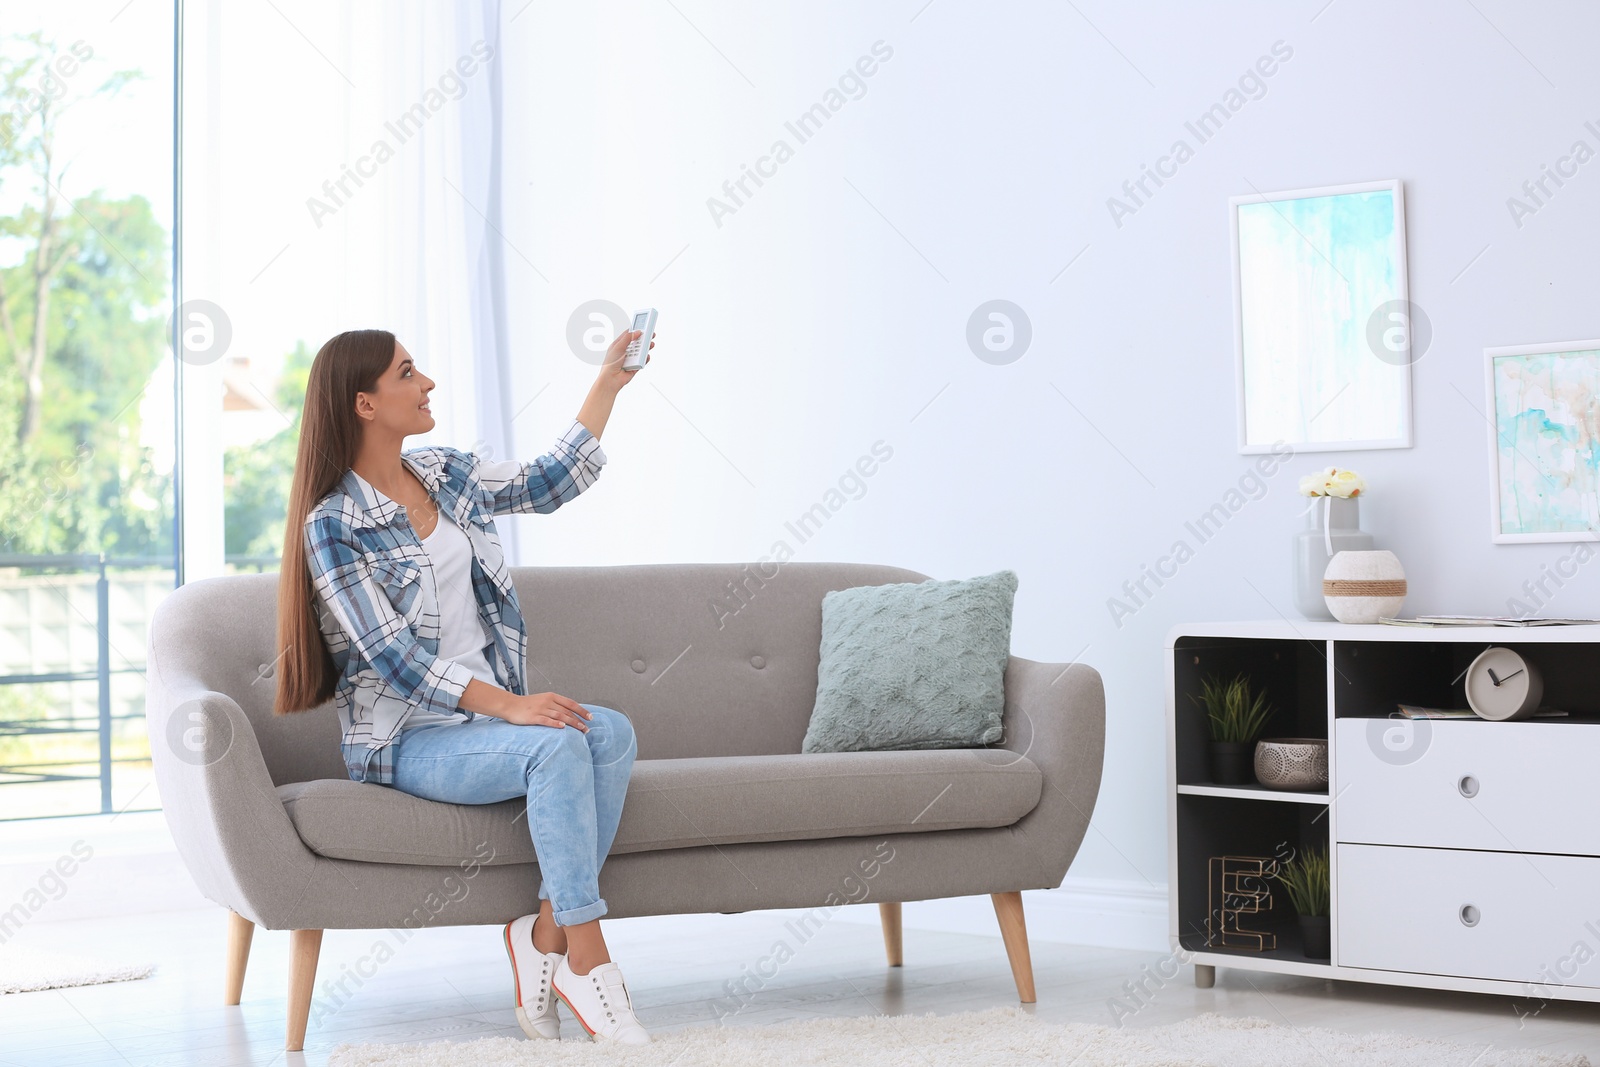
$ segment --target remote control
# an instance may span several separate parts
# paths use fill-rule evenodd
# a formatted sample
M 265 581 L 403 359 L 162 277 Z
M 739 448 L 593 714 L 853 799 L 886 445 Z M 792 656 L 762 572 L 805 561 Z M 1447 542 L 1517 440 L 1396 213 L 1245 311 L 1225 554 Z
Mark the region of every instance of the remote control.
M 634 312 L 630 330 L 641 330 L 641 336 L 628 344 L 621 366 L 624 371 L 635 371 L 644 367 L 659 312 L 652 307 Z

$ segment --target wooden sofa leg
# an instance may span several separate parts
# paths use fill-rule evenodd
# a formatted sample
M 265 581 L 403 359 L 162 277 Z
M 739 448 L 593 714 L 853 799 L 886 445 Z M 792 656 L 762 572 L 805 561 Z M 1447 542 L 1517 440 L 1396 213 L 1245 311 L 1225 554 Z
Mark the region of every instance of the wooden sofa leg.
M 1034 1003 L 1036 999 L 1031 961 L 1027 939 L 1021 893 L 1017 892 L 991 893 L 993 905 L 998 919 L 1020 1001 L 1024 1003 Z
M 241 1003 L 242 987 L 255 924 L 229 909 L 228 915 L 225 972 L 225 1005 L 236 1006 Z
M 891 968 L 903 965 L 902 948 L 902 905 L 898 902 L 880 902 L 879 908 L 888 964 Z
M 289 987 L 287 1021 L 286 1051 L 296 1052 L 302 1051 L 307 1027 L 323 930 L 292 930 L 291 934 Z

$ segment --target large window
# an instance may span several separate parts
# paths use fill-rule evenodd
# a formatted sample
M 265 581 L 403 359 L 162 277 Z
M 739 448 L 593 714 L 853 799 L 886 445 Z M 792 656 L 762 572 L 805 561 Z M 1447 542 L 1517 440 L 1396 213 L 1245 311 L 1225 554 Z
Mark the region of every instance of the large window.
M 174 6 L 170 3 L 7 1 L 0 56 L 0 344 L 7 365 L 0 375 L 0 818 L 12 819 L 157 807 L 145 730 L 143 677 L 147 619 L 176 579 L 174 368 L 167 340 L 173 288 L 174 154 Z

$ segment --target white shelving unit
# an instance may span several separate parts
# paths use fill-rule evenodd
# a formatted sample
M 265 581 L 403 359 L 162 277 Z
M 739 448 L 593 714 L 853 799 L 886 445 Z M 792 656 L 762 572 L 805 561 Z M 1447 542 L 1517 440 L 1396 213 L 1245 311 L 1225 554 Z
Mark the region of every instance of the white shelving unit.
M 1196 984 L 1209 986 L 1219 966 L 1357 981 L 1503 994 L 1536 1004 L 1551 999 L 1600 1000 L 1600 626 L 1415 628 L 1280 620 L 1174 626 L 1165 643 L 1169 844 L 1169 933 L 1196 968 Z M 1331 960 L 1306 957 L 1295 915 L 1283 892 L 1254 926 L 1277 934 L 1277 947 L 1261 952 L 1206 943 L 1208 860 L 1216 854 L 1271 856 L 1327 844 L 1331 860 Z M 1330 789 L 1301 793 L 1210 781 L 1205 714 L 1190 698 L 1206 675 L 1232 676 L 1242 670 L 1267 692 L 1275 711 L 1263 737 L 1304 736 L 1329 738 Z M 1402 720 L 1389 717 L 1398 702 L 1438 707 L 1466 707 L 1460 676 L 1477 653 L 1491 644 L 1516 648 L 1540 667 L 1546 682 L 1544 705 L 1568 710 L 1570 718 L 1498 722 L 1479 720 Z

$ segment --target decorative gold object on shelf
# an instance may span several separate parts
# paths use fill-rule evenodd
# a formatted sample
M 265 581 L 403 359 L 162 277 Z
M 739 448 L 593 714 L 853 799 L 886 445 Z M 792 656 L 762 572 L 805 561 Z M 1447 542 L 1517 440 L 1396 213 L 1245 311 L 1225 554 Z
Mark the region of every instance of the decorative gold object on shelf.
M 1208 912 L 1206 923 L 1207 947 L 1248 948 L 1257 952 L 1276 948 L 1276 938 L 1273 932 L 1244 929 L 1240 923 L 1240 916 L 1265 913 L 1273 906 L 1268 879 L 1277 866 L 1272 858 L 1241 856 L 1214 856 L 1209 859 Z

